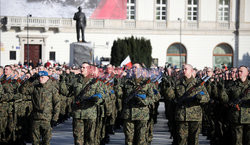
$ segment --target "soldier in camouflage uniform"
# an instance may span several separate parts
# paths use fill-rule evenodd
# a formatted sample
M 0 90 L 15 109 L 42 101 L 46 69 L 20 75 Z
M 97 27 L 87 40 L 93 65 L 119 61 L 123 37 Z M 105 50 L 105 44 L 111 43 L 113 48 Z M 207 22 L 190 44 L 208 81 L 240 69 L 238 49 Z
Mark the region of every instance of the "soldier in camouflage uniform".
M 5 138 L 5 132 L 7 125 L 7 102 L 5 103 L 6 100 L 4 98 L 4 93 L 5 95 L 1 82 L 0 84 L 0 143 L 2 143 L 6 141 Z
M 222 100 L 229 105 L 229 116 L 231 128 L 232 136 L 232 145 L 250 145 L 250 82 L 247 77 L 249 73 L 247 67 L 243 66 L 240 66 L 238 70 L 239 79 L 235 81 L 235 85 L 230 88 L 226 90 L 223 85 L 219 85 L 218 88 Z
M 1 113 L 2 115 L 1 120 L 3 124 L 2 127 L 3 131 L 1 140 L 4 142 L 13 142 L 14 135 L 15 131 L 14 117 L 13 113 L 14 92 L 15 92 L 14 88 L 12 84 L 12 79 L 13 71 L 11 66 L 10 65 L 6 65 L 4 69 L 4 77 L 3 77 L 1 82 L 3 89 L 4 93 L 1 98 L 1 107 L 3 108 Z
M 120 126 L 122 126 L 122 120 L 121 116 L 122 106 L 122 102 L 123 90 L 122 92 L 123 84 L 123 73 L 121 69 L 117 69 L 117 74 L 115 75 L 114 82 L 114 88 L 115 94 L 117 98 L 116 103 L 117 112 L 117 116 L 115 124 L 115 128 L 118 129 L 120 129 Z
M 162 82 L 160 84 L 161 91 L 161 95 L 164 97 L 165 109 L 165 115 L 168 120 L 168 124 L 169 130 L 171 134 L 170 138 L 173 138 L 173 143 L 171 144 L 175 145 L 176 137 L 176 123 L 174 117 L 175 119 L 175 104 L 173 100 L 168 98 L 171 98 L 169 97 L 168 96 L 168 92 L 166 92 L 166 89 L 170 87 L 175 85 L 177 76 L 173 76 L 178 73 L 173 73 L 172 69 L 168 68 L 170 69 L 167 69 L 167 73 L 164 77 L 163 75 Z
M 35 85 L 39 84 L 39 78 L 36 76 L 32 76 L 29 78 L 27 78 L 27 74 L 25 80 L 21 81 L 21 86 L 19 88 L 19 92 L 23 95 L 23 99 L 25 103 L 24 107 L 23 105 L 23 110 L 25 110 L 25 116 L 23 120 L 24 124 L 23 125 L 23 131 L 24 131 L 23 135 L 25 138 L 26 142 L 31 142 L 32 138 L 31 136 L 32 128 L 31 129 L 30 125 L 32 122 L 32 113 L 33 109 L 31 97 L 33 93 L 33 89 L 32 89 Z
M 40 144 L 40 137 L 42 137 L 42 144 L 45 145 L 49 145 L 52 134 L 52 130 L 51 127 L 55 124 L 58 119 L 60 111 L 60 100 L 59 96 L 58 91 L 53 85 L 53 83 L 51 79 L 49 79 L 48 74 L 46 71 L 40 71 L 39 74 L 39 81 L 40 83 L 36 85 L 32 89 L 33 94 L 32 98 L 33 108 L 32 116 L 33 120 L 32 127 L 32 136 L 33 144 L 36 145 Z
M 175 117 L 177 131 L 176 129 L 177 141 L 175 142 L 179 145 L 187 145 L 185 144 L 194 145 L 198 145 L 198 138 L 200 131 L 201 124 L 202 118 L 202 109 L 200 105 L 209 101 L 209 96 L 204 86 L 198 85 L 196 80 L 192 75 L 193 71 L 193 67 L 191 65 L 187 64 L 188 65 L 184 65 L 184 77 L 177 81 L 175 86 L 174 87 L 170 87 L 166 89 L 167 97 L 169 97 L 168 100 L 173 100 L 176 102 Z
M 103 102 L 102 97 L 104 96 L 102 88 L 100 87 L 101 85 L 99 81 L 91 74 L 89 68 L 90 68 L 89 64 L 85 63 L 83 65 L 82 63 L 81 74 L 82 74 L 79 78 L 79 82 L 75 84 L 75 101 L 73 105 L 73 133 L 75 145 L 95 145 L 95 131 L 97 116 L 97 105 Z
M 157 112 L 156 110 L 158 109 L 156 104 L 159 103 L 160 98 L 161 98 L 158 88 L 158 79 L 157 81 L 153 81 L 152 83 L 152 79 L 150 84 L 153 89 L 154 95 L 153 93 L 152 100 L 153 102 L 150 106 L 149 104 L 150 113 L 150 117 L 148 123 L 148 135 L 147 140 L 148 144 L 152 144 L 151 143 L 153 139 L 153 129 L 155 121 L 155 118 L 153 117 L 157 116 Z
M 152 88 L 147 80 L 141 77 L 139 73 L 139 69 L 141 69 L 141 65 L 139 64 L 134 64 L 133 66 L 135 77 L 135 78 L 128 79 L 124 86 L 123 107 L 122 116 L 124 120 L 124 123 L 123 128 L 125 135 L 125 144 L 128 145 L 146 145 L 147 143 L 147 125 L 149 118 L 149 105 L 150 105 L 154 102 L 152 97 L 154 93 Z

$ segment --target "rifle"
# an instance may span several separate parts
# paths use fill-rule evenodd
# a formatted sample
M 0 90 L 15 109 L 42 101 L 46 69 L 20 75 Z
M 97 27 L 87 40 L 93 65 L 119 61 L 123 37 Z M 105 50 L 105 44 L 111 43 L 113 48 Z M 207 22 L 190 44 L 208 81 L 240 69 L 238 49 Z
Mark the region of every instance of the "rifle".
M 15 76 L 11 77 L 11 80 L 16 79 L 14 78 L 18 75 L 13 75 Z
M 163 75 L 160 75 L 153 80 L 151 82 L 158 84 L 161 83 L 163 77 L 161 76 Z
M 3 73 L 0 77 L 0 81 L 4 76 L 4 75 Z
M 109 86 L 109 85 L 112 86 L 113 86 L 114 78 L 112 79 L 105 83 L 105 84 Z
M 88 100 L 88 98 L 85 98 L 84 93 L 85 95 L 85 91 L 86 93 L 90 88 L 90 86 L 98 81 L 98 79 L 92 79 L 92 81 L 85 86 L 83 90 L 82 88 L 82 90 L 79 94 L 78 96 L 82 97 L 77 101 L 76 102 L 77 105 L 79 105 L 83 102 Z
M 184 94 L 179 100 L 175 100 L 176 103 L 182 105 L 180 104 L 192 102 L 193 98 L 197 95 L 199 94 L 197 94 L 192 97 L 188 97 L 195 89 L 196 91 L 196 88 L 204 85 L 210 78 L 209 75 L 207 78 L 206 76 L 202 82 L 197 84 L 192 87 L 187 91 L 186 90 L 186 94 L 185 92 Z
M 17 78 L 17 82 L 21 84 L 22 81 L 24 81 L 25 75 L 21 76 L 18 80 Z
M 142 84 L 138 85 L 133 91 L 133 92 L 130 93 L 129 98 L 128 96 L 125 100 L 126 105 L 135 95 L 135 93 L 136 95 L 138 91 L 142 89 L 143 86 L 149 83 L 150 83 L 150 78 L 149 80 L 145 80 Z
M 5 84 L 6 82 L 9 83 L 10 83 L 12 79 L 11 78 L 12 76 L 11 75 L 6 79 L 4 80 L 0 83 Z
M 234 108 L 238 111 L 240 111 L 240 106 L 247 103 L 250 103 L 250 100 L 243 100 L 246 95 L 247 97 L 248 92 L 250 91 L 250 87 L 248 87 L 241 96 L 241 97 L 235 100 L 234 102 L 230 103 L 229 102 L 229 107 L 230 105 L 233 109 Z

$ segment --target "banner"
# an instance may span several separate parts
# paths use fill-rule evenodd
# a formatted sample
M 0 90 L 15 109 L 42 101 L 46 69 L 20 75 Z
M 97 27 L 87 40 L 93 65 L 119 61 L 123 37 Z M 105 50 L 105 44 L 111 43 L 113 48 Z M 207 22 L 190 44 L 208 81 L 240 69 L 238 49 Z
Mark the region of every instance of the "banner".
M 98 5 L 98 6 L 93 13 L 91 17 L 93 19 L 126 19 L 127 9 L 127 0 L 101 0 Z

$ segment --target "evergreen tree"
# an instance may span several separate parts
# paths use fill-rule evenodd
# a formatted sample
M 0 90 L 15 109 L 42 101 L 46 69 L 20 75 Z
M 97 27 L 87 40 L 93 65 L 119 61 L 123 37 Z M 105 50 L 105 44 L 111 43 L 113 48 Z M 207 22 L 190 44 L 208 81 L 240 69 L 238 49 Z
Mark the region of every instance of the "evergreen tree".
M 116 66 L 120 66 L 121 62 L 129 55 L 133 64 L 136 63 L 146 64 L 146 67 L 150 67 L 152 62 L 152 55 L 151 57 L 152 52 L 152 48 L 150 40 L 146 40 L 145 38 L 136 38 L 133 36 L 128 38 L 122 39 L 118 39 L 113 42 L 112 50 L 111 51 L 111 64 Z

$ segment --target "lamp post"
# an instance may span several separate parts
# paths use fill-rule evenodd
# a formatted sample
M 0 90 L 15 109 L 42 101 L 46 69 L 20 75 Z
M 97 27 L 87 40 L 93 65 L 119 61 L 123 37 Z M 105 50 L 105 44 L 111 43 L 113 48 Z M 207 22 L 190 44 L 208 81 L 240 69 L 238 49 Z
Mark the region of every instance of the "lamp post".
M 179 47 L 180 61 L 180 70 L 182 66 L 181 50 L 182 36 L 181 38 L 182 34 L 182 19 L 180 18 L 178 18 L 178 21 L 180 21 L 180 40 Z
M 29 14 L 27 16 L 27 62 L 29 68 L 29 17 L 33 17 L 31 16 L 33 15 Z

